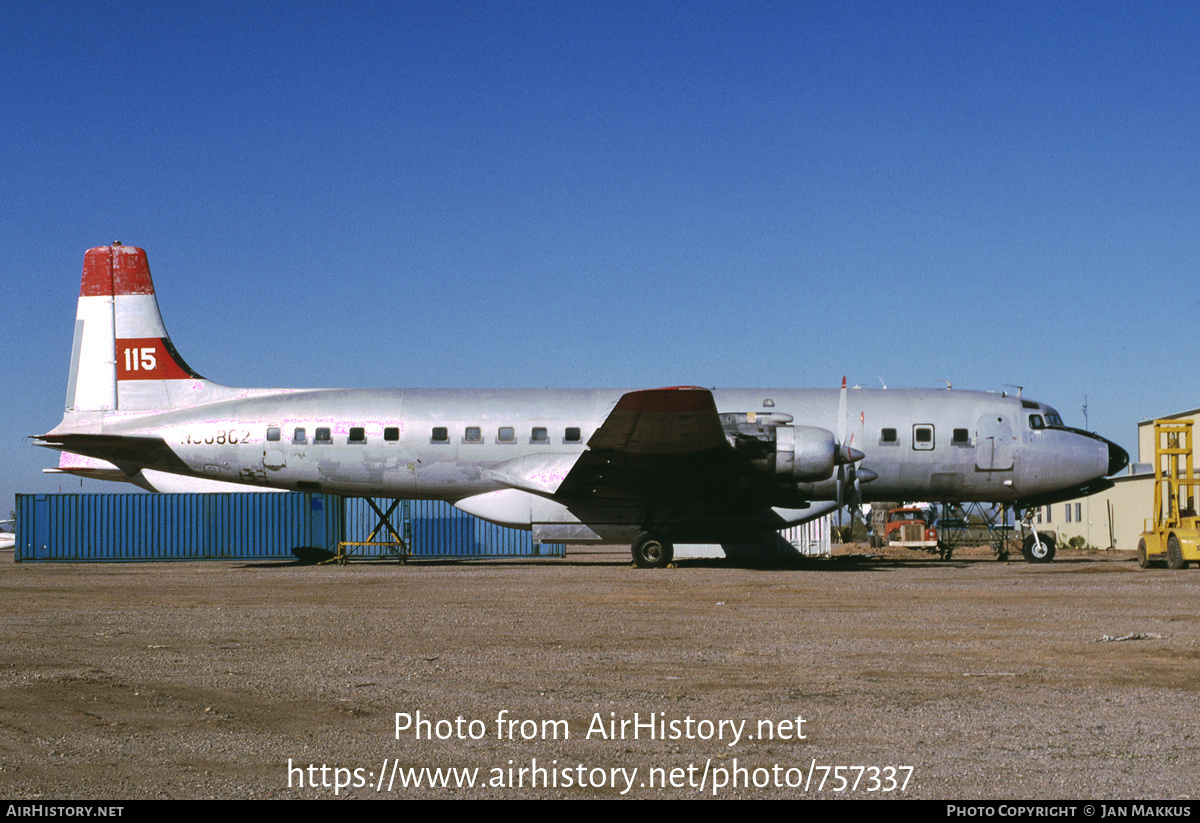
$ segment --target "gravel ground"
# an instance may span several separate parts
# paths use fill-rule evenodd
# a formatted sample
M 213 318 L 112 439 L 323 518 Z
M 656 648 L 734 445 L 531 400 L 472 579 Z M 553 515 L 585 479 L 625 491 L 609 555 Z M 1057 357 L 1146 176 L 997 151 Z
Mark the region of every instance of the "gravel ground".
M 998 562 L 977 551 L 946 562 L 915 554 L 868 558 L 865 549 L 841 548 L 842 557 L 791 568 L 732 568 L 700 563 L 662 571 L 630 569 L 625 548 L 575 551 L 566 560 L 322 567 L 267 563 L 18 564 L 0 560 L 0 590 L 7 615 L 0 636 L 0 794 L 13 799 L 377 797 L 873 797 L 1023 799 L 1168 799 L 1193 797 L 1200 733 L 1192 713 L 1200 683 L 1200 571 L 1139 570 L 1127 553 L 1067 554 L 1048 566 Z M 465 769 L 475 787 L 401 787 L 407 769 Z

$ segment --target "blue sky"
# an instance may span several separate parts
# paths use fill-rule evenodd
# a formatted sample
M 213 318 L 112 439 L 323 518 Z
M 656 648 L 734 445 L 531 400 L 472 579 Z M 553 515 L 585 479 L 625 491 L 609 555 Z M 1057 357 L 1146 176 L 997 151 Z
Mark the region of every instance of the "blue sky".
M 207 378 L 239 386 L 837 386 L 843 374 L 863 385 L 1001 389 L 1010 383 L 1059 408 L 1069 424 L 1087 425 L 1132 450 L 1139 419 L 1200 406 L 1193 356 L 1200 246 L 1200 7 L 1186 3 L 169 3 L 8 4 L 0 60 L 5 104 L 0 139 L 0 237 L 8 250 L 8 333 L 4 338 L 0 493 L 80 490 L 80 483 L 41 475 L 57 458 L 24 438 L 51 429 L 61 417 L 83 251 L 116 240 L 147 249 L 166 323 L 183 357 Z

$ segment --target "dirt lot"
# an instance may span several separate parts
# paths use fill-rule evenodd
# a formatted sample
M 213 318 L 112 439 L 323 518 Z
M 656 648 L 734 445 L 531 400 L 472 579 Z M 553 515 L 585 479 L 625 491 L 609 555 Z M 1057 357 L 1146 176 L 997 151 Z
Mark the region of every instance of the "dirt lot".
M 624 550 L 597 549 L 550 561 L 312 567 L 267 563 L 17 564 L 0 557 L 0 590 L 7 615 L 0 636 L 0 795 L 12 798 L 397 797 L 777 797 L 1062 798 L 1161 799 L 1194 797 L 1200 729 L 1193 714 L 1200 685 L 1200 571 L 1139 570 L 1127 554 L 1065 556 L 1047 566 L 996 562 L 981 551 L 946 563 L 917 553 L 888 558 L 848 557 L 791 568 L 749 569 L 700 564 L 660 571 L 631 569 Z M 475 787 L 401 788 L 406 769 L 462 768 Z

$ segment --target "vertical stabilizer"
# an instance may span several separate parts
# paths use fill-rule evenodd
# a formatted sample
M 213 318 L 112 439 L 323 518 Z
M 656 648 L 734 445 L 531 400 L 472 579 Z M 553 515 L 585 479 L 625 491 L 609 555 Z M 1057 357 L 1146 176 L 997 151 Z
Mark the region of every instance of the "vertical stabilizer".
M 180 404 L 171 402 L 175 386 L 197 388 L 197 382 L 206 382 L 184 362 L 173 347 L 161 318 L 144 249 L 117 245 L 89 249 L 85 256 L 74 336 L 71 371 L 66 403 L 68 412 L 169 409 Z

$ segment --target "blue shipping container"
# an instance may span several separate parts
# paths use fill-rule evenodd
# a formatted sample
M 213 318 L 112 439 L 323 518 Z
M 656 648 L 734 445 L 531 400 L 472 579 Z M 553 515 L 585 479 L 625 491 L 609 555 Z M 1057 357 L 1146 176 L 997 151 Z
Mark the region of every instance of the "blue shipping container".
M 341 540 L 364 541 L 379 520 L 365 499 L 306 492 L 296 493 L 17 495 L 16 561 L 106 561 L 293 558 L 296 548 L 315 548 L 333 552 Z M 563 545 L 535 545 L 530 532 L 496 526 L 474 518 L 441 501 L 402 501 L 389 519 L 416 558 L 453 557 L 564 556 Z M 376 500 L 385 513 L 393 500 Z M 390 540 L 385 529 L 375 539 Z
M 341 530 L 339 498 L 316 493 L 152 494 L 112 494 L 17 495 L 18 524 L 15 561 L 103 561 L 292 558 L 295 547 L 335 547 Z
M 536 544 L 530 531 L 499 526 L 467 514 L 444 501 L 418 500 L 401 500 L 388 521 L 409 546 L 415 558 L 441 558 L 560 557 L 565 555 L 564 544 Z M 378 517 L 364 498 L 344 498 L 343 505 L 344 540 L 364 542 L 378 523 Z M 374 498 L 375 503 L 385 514 L 394 501 L 383 498 Z M 385 528 L 376 535 L 376 540 L 389 540 L 388 533 Z

